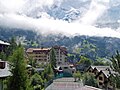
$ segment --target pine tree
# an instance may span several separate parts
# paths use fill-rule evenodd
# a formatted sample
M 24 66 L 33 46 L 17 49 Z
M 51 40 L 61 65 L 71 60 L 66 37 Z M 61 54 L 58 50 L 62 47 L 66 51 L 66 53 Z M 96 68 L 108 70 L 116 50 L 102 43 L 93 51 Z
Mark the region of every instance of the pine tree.
M 46 68 L 45 66 L 45 69 L 43 73 L 42 74 L 42 78 L 46 79 L 47 81 L 51 80 L 54 76 L 54 72 L 51 66 L 51 64 L 48 64 Z
M 23 47 L 18 47 L 14 52 L 12 56 L 10 58 L 11 65 L 10 69 L 11 69 L 12 76 L 9 78 L 8 83 L 7 89 L 10 90 L 29 90 L 28 87 L 28 76 L 26 68 L 26 64 L 24 56 L 24 52 Z
M 0 59 L 5 60 L 7 59 L 6 54 L 4 52 L 0 52 Z
M 44 83 L 42 78 L 39 74 L 35 73 L 31 78 L 31 84 L 34 88 L 36 90 L 40 90 L 44 87 Z
M 120 55 L 118 51 L 117 51 L 115 56 L 112 56 L 111 63 L 112 61 L 112 69 L 120 74 Z
M 119 77 L 120 73 L 120 53 L 117 51 L 115 56 L 112 56 L 111 63 L 112 61 L 112 69 L 116 72 L 118 72 L 118 75 L 117 73 L 115 77 L 115 75 L 111 75 L 111 78 L 110 78 L 112 82 L 112 84 L 114 87 L 115 89 L 115 87 L 120 88 L 120 75 Z
M 50 63 L 53 69 L 56 67 L 56 59 L 55 52 L 54 48 L 52 48 L 50 54 Z

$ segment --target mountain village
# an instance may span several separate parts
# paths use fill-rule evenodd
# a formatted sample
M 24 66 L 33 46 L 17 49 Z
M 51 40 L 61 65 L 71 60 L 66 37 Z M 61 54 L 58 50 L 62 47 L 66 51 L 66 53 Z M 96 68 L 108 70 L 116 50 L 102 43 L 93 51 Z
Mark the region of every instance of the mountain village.
M 120 72 L 113 69 L 115 68 L 110 65 L 93 65 L 91 64 L 86 67 L 83 66 L 88 62 L 84 63 L 77 64 L 75 63 L 71 63 L 66 59 L 68 59 L 68 55 L 67 48 L 63 46 L 54 45 L 56 46 L 48 47 L 44 47 L 36 48 L 31 47 L 26 49 L 25 47 L 24 50 L 24 54 L 26 65 L 26 66 L 27 73 L 30 79 L 32 77 L 33 80 L 31 84 L 31 85 L 34 89 L 32 90 L 117 90 L 118 86 L 120 86 L 112 79 L 117 77 L 115 76 L 119 76 Z M 11 77 L 15 76 L 13 74 L 15 73 L 11 72 L 11 71 L 13 67 L 11 67 L 12 63 L 13 62 L 9 62 L 9 60 L 4 60 L 4 59 L 1 54 L 0 65 L 0 90 L 6 90 L 7 86 L 8 85 L 4 82 L 10 77 Z M 10 50 L 11 49 L 6 49 L 13 45 L 13 43 L 9 43 L 2 41 L 0 41 L 0 52 L 2 53 L 6 53 L 6 50 Z M 120 67 L 114 66 L 119 69 L 116 70 L 120 70 Z M 18 59 L 19 57 L 15 58 Z

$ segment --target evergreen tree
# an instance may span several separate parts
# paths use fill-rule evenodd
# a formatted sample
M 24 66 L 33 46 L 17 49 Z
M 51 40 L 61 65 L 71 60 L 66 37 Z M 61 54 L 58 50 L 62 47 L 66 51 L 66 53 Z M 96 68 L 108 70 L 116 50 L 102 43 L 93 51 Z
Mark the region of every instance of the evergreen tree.
M 36 67 L 36 60 L 33 60 L 33 57 L 29 57 L 28 60 L 29 58 L 29 65 L 33 66 L 31 67 Z
M 115 87 L 120 88 L 120 75 L 119 77 L 120 73 L 120 55 L 118 51 L 117 51 L 115 56 L 112 56 L 111 63 L 112 61 L 112 66 L 111 66 L 114 71 L 119 73 L 115 75 L 117 76 L 113 75 L 111 75 L 111 78 L 110 78 L 113 83 L 112 83 L 114 87 L 117 86 Z
M 34 88 L 36 90 L 40 90 L 44 87 L 44 83 L 43 80 L 39 74 L 35 73 L 31 78 L 31 84 Z
M 50 63 L 53 69 L 56 67 L 56 59 L 55 52 L 54 48 L 52 48 L 50 54 Z
M 7 57 L 5 53 L 4 52 L 0 52 L 0 59 L 5 60 L 7 59 Z
M 54 77 L 54 73 L 53 70 L 51 66 L 51 64 L 47 64 L 49 65 L 45 68 L 44 73 L 44 78 L 48 79 L 46 80 L 50 80 Z
M 28 76 L 26 68 L 26 64 L 24 55 L 24 51 L 23 47 L 18 47 L 14 52 L 12 56 L 10 58 L 11 65 L 10 63 L 11 67 L 10 67 L 12 75 L 10 78 L 9 77 L 7 89 L 10 90 L 29 90 L 28 87 Z
M 120 74 L 120 55 L 118 51 L 117 51 L 115 56 L 112 56 L 111 63 L 112 61 L 112 69 Z

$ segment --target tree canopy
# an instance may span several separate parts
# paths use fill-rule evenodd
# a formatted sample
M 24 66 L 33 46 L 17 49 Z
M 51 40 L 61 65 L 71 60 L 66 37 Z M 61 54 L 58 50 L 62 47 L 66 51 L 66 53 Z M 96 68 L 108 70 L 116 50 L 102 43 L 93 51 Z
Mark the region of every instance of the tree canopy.
M 112 66 L 113 70 L 119 73 L 120 75 L 120 53 L 117 51 L 115 56 L 112 56 L 111 63 L 112 61 Z
M 14 51 L 12 56 L 10 56 L 10 70 L 12 74 L 13 75 L 9 78 L 8 83 L 7 89 L 10 90 L 29 90 L 28 87 L 29 86 L 28 83 L 28 76 L 26 68 L 26 64 L 24 56 L 24 51 L 23 47 L 19 47 Z
M 112 66 L 111 64 L 112 69 L 116 72 L 117 72 L 119 73 L 115 75 L 117 76 L 111 75 L 111 81 L 112 81 L 114 86 L 115 86 L 114 84 L 116 84 L 117 89 L 118 88 L 120 88 L 120 53 L 117 51 L 115 56 L 112 56 L 111 63 L 112 61 Z

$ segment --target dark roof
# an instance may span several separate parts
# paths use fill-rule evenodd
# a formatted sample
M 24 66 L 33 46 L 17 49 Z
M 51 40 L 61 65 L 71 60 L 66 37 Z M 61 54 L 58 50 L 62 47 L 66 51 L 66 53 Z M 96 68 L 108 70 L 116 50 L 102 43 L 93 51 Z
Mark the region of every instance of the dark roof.
M 111 74 L 112 75 L 117 75 L 119 73 L 112 70 L 111 71 L 107 70 L 101 70 L 96 77 L 97 78 L 102 72 L 104 74 L 106 78 L 109 78 Z
M 118 73 L 112 70 L 110 66 L 91 66 L 87 69 L 88 71 L 91 67 L 92 68 L 94 73 L 94 70 L 98 70 L 99 73 L 98 74 L 96 77 L 97 78 L 102 72 L 104 74 L 106 78 L 110 78 L 108 77 L 112 74 L 113 75 L 118 74 Z

